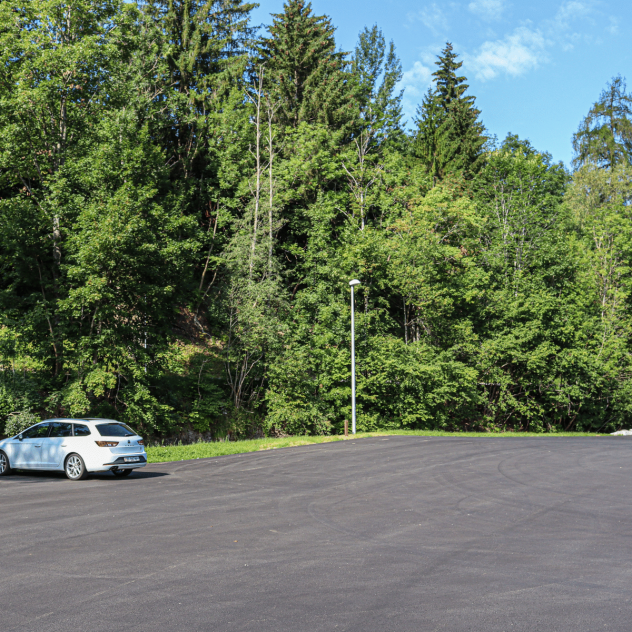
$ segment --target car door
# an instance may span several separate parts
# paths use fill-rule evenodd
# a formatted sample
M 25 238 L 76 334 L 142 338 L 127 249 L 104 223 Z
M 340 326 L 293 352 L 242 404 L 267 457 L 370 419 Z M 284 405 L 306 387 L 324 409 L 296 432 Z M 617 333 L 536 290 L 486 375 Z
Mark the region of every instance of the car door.
M 18 439 L 14 452 L 14 463 L 16 468 L 37 469 L 42 468 L 42 448 L 44 440 L 47 436 L 49 431 L 49 422 L 44 422 L 28 429 L 19 435 L 21 439 Z
M 24 447 L 23 440 L 20 440 L 18 435 L 11 440 L 10 453 L 10 461 L 13 467 L 20 467 L 24 463 L 23 448 Z
M 45 469 L 56 469 L 60 467 L 66 454 L 68 453 L 68 437 L 72 437 L 72 423 L 64 422 L 50 422 L 50 431 L 47 438 L 45 438 L 42 444 L 42 467 Z

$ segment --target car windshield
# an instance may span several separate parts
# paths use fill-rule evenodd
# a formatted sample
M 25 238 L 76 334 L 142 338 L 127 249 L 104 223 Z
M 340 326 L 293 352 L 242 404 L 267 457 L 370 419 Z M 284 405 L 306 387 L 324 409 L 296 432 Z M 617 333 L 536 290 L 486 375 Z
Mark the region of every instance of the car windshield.
M 135 436 L 135 433 L 128 427 L 123 424 L 119 423 L 105 423 L 96 425 L 97 430 L 101 436 L 116 437 Z

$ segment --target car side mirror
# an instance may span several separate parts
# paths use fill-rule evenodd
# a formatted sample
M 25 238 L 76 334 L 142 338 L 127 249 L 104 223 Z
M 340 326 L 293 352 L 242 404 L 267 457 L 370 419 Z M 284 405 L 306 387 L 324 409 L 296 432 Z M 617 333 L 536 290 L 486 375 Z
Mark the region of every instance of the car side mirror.
M 18 436 L 18 440 L 21 441 L 23 440 L 23 435 L 21 434 L 19 435 Z

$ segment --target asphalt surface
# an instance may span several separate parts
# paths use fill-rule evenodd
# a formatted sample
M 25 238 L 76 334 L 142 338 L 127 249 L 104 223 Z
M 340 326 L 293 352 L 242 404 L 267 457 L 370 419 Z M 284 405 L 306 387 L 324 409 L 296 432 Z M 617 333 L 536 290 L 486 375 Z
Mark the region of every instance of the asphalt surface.
M 105 474 L 74 483 L 57 474 L 17 474 L 0 480 L 0 631 L 132 632 L 197 631 L 313 632 L 338 630 L 365 632 L 433 631 L 530 632 L 631 631 L 632 553 L 631 440 L 623 438 L 541 438 L 527 439 L 394 437 L 358 440 L 192 461 L 151 465 L 123 480 Z

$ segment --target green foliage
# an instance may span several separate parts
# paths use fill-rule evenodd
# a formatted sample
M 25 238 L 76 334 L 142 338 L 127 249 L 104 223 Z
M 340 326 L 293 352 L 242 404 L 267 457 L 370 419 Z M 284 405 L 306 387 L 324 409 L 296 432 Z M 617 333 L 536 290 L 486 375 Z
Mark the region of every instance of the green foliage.
M 4 433 L 8 437 L 12 437 L 18 434 L 24 430 L 37 423 L 42 420 L 38 416 L 32 413 L 28 410 L 22 410 L 9 416 L 6 423 Z
M 479 171 L 484 162 L 484 145 L 486 141 L 483 124 L 478 120 L 480 112 L 474 105 L 475 98 L 465 94 L 469 86 L 465 83 L 466 77 L 456 75 L 464 62 L 459 62 L 451 44 L 447 43 L 436 63 L 438 69 L 433 75 L 435 79 L 435 88 L 428 91 L 422 104 L 418 109 L 417 128 L 414 147 L 414 153 L 423 163 L 434 180 L 441 180 L 448 176 L 458 174 L 469 179 Z
M 371 28 L 366 27 L 360 34 L 358 42 L 352 58 L 352 72 L 358 84 L 357 97 L 360 108 L 361 132 L 370 137 L 370 145 L 387 142 L 392 146 L 400 145 L 403 141 L 403 131 L 401 127 L 403 90 L 396 93 L 396 88 L 403 75 L 400 61 L 396 54 L 394 44 L 391 40 L 387 49 L 382 31 L 375 25 Z
M 592 413 L 581 420 L 582 427 L 594 427 L 599 419 L 618 426 L 629 420 L 630 392 L 629 388 L 631 328 L 630 311 L 632 251 L 630 247 L 632 232 L 630 201 L 632 197 L 632 169 L 624 163 L 609 171 L 588 163 L 575 173 L 567 194 L 567 203 L 577 227 L 578 241 L 582 251 L 579 268 L 585 306 L 583 328 L 583 341 L 592 362 L 587 377 L 594 389 L 594 398 L 590 404 Z
M 345 72 L 348 62 L 344 58 L 348 55 L 336 50 L 333 25 L 328 17 L 312 15 L 311 3 L 301 0 L 288 0 L 284 5 L 284 13 L 272 14 L 273 22 L 268 28 L 269 36 L 261 39 L 257 46 L 260 63 L 265 65 L 266 82 L 273 97 L 281 103 L 276 115 L 283 126 L 296 127 L 302 123 L 318 123 L 336 128 L 341 128 L 353 122 L 355 111 L 352 94 L 348 89 L 349 75 Z
M 0 384 L 0 436 L 3 434 L 11 436 L 39 420 L 33 421 L 25 425 L 19 425 L 26 423 L 32 414 L 31 411 L 40 407 L 40 399 L 37 389 L 37 384 L 35 380 L 27 378 L 20 374 L 16 374 L 7 367 L 4 367 Z
M 602 92 L 599 99 L 591 108 L 589 112 L 580 125 L 578 131 L 573 137 L 573 147 L 575 154 L 573 161 L 574 168 L 578 168 L 586 164 L 594 164 L 604 168 L 614 168 L 619 164 L 630 165 L 632 158 L 632 96 L 627 94 L 625 80 L 620 76 L 616 76 Z
M 513 134 L 498 146 L 489 143 L 456 54 L 449 43 L 438 58 L 434 85 L 420 105 L 416 131 L 410 135 L 401 127 L 401 63 L 377 26 L 363 29 L 352 56 L 337 50 L 332 22 L 301 0 L 289 0 L 259 40 L 248 21 L 253 4 L 238 1 L 61 4 L 56 0 L 35 0 L 24 5 L 0 2 L 0 356 L 0 423 L 10 433 L 45 416 L 103 416 L 124 419 L 155 440 L 172 442 L 273 435 L 339 435 L 350 416 L 350 278 L 362 280 L 355 293 L 358 425 L 361 430 L 418 431 L 471 430 L 508 431 L 610 430 L 629 423 L 632 407 L 631 318 L 632 173 L 629 166 L 629 101 L 622 78 L 614 79 L 576 134 L 577 168 L 571 179 L 564 167 Z

